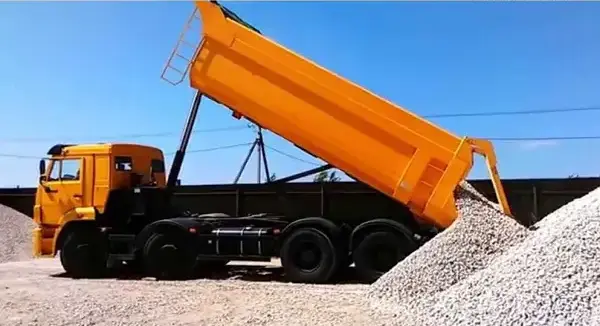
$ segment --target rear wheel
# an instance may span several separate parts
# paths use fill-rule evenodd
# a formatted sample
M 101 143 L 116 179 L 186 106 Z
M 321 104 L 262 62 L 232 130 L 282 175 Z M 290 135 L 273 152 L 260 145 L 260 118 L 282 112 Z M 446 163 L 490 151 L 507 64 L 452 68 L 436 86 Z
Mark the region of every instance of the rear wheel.
M 196 258 L 190 246 L 186 243 L 185 238 L 180 235 L 172 232 L 153 234 L 147 241 L 144 247 L 143 256 L 143 263 L 145 272 L 150 276 L 160 279 L 185 279 L 189 278 L 193 275 Z
M 329 281 L 337 269 L 338 264 L 337 251 L 332 241 L 326 234 L 319 230 L 314 228 L 303 228 L 295 231 L 286 238 L 282 245 L 280 257 L 287 280 L 294 282 L 311 283 L 323 283 Z
M 105 275 L 107 271 L 107 261 L 108 255 L 106 243 L 99 232 L 92 230 L 76 230 L 67 235 L 60 251 L 60 260 L 63 267 L 68 274 L 77 278 L 96 277 L 100 277 Z
M 407 237 L 402 237 L 391 231 L 379 231 L 367 234 L 354 250 L 353 255 L 356 271 L 360 278 L 365 281 L 372 282 L 388 271 L 412 252 L 416 249 L 416 243 Z

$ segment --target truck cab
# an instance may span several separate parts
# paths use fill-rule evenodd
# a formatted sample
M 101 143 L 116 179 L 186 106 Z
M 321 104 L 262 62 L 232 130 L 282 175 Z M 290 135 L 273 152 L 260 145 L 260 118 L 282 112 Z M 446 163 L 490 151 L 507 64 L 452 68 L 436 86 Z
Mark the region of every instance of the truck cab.
M 53 146 L 47 151 L 48 158 L 40 161 L 39 182 L 36 193 L 33 218 L 38 227 L 34 230 L 33 249 L 33 256 L 54 256 L 58 249 L 58 237 L 63 228 L 71 221 L 85 221 L 93 220 L 104 213 L 110 193 L 121 190 L 130 190 L 139 186 L 165 188 L 165 169 L 163 153 L 160 149 L 136 144 L 103 144 L 70 145 L 58 144 Z

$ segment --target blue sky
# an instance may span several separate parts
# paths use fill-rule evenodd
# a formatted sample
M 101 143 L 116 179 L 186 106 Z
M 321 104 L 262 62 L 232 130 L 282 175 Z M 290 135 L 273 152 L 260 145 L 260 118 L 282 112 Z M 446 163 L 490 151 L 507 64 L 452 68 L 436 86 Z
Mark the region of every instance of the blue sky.
M 421 115 L 446 113 L 549 109 L 600 106 L 600 3 L 412 2 L 226 2 L 227 6 L 260 29 L 266 36 L 385 97 Z M 0 153 L 42 157 L 50 145 L 58 142 L 111 140 L 123 135 L 167 133 L 171 135 L 139 138 L 123 137 L 119 140 L 155 145 L 167 152 L 175 151 L 193 92 L 186 82 L 174 87 L 160 79 L 161 71 L 193 6 L 191 2 L 28 2 L 1 4 L 0 99 Z M 598 140 L 547 142 L 496 142 L 501 174 L 503 178 L 564 177 L 573 174 L 600 176 Z M 436 123 L 458 134 L 479 137 L 527 137 L 599 135 L 600 111 L 571 114 L 434 119 Z M 185 184 L 231 182 L 249 147 L 238 147 L 218 151 L 188 154 L 181 176 Z M 0 187 L 35 185 L 37 166 L 36 159 L 0 157 Z M 191 150 L 253 142 L 254 135 L 249 128 L 228 131 L 196 133 L 189 146 Z M 232 119 L 227 109 L 205 100 L 196 125 L 198 130 L 226 127 L 243 127 L 246 123 Z M 280 177 L 314 166 L 268 150 L 270 169 Z M 268 145 L 309 162 L 318 162 L 281 138 L 267 133 L 266 140 Z M 254 182 L 256 178 L 256 160 L 254 156 L 241 182 Z M 485 167 L 479 159 L 470 177 L 487 177 Z

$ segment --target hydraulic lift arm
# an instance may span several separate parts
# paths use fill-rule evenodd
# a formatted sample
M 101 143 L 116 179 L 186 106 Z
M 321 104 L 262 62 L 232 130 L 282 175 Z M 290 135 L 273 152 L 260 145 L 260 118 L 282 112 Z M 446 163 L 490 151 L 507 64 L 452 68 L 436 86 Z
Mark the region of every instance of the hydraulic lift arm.
M 187 118 L 183 133 L 181 138 L 179 147 L 175 154 L 169 173 L 166 188 L 171 191 L 176 185 L 183 162 L 184 158 L 194 126 L 203 94 L 199 90 L 195 96 Z

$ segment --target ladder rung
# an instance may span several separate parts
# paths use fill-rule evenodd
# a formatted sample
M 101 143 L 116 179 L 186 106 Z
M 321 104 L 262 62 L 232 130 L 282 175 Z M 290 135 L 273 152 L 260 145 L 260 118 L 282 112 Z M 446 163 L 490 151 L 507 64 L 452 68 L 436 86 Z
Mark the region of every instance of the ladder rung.
M 178 85 L 183 80 L 173 81 L 163 76 L 161 78 L 169 83 L 169 84 L 174 85 Z
M 182 39 L 181 41 L 180 39 L 180 44 L 184 44 L 190 47 L 195 48 L 196 48 L 196 45 L 193 44 L 187 41 Z
M 191 62 L 191 59 L 188 59 L 188 58 L 181 55 L 182 54 L 175 53 L 175 55 L 183 59 L 184 60 L 188 61 L 186 62 Z
M 168 67 L 168 68 L 172 68 L 171 69 L 176 71 L 183 75 L 186 73 L 174 67 L 169 64 Z

